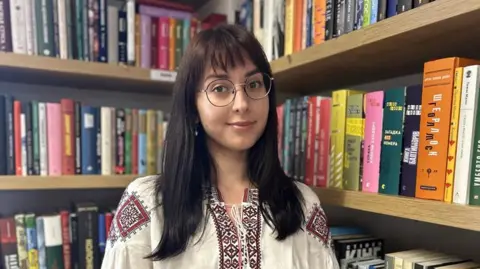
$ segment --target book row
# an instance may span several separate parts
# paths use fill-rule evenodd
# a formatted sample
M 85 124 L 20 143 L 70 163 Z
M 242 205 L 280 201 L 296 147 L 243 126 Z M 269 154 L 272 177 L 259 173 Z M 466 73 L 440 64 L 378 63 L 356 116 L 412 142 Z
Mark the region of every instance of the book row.
M 253 10 L 253 32 L 264 48 L 268 59 L 271 60 L 303 50 L 311 46 L 316 45 L 359 29 L 366 27 L 375 23 L 434 1 L 433 0 L 310 0 L 247 0 Z
M 450 203 L 480 205 L 480 180 L 478 164 L 480 159 L 480 125 L 476 124 L 480 117 L 477 107 L 480 96 L 480 61 L 455 57 L 433 60 L 425 63 L 423 79 L 422 84 L 367 92 L 350 89 L 337 90 L 332 93 L 332 97 L 312 96 L 290 99 L 276 108 L 279 119 L 279 157 L 285 171 L 289 175 L 310 185 L 404 196 L 443 201 Z
M 341 269 L 370 269 L 381 268 L 390 269 L 401 268 L 406 269 L 429 268 L 456 269 L 479 269 L 480 265 L 470 259 L 442 252 L 424 249 L 412 249 L 395 252 L 386 253 L 383 239 L 374 236 L 357 227 L 343 226 L 331 227 L 332 243 L 333 248 Z
M 0 245 L 3 268 L 7 269 L 20 268 L 37 268 L 41 269 L 54 268 L 61 269 L 84 268 L 100 268 L 101 262 L 106 246 L 106 242 L 115 211 L 100 211 L 97 205 L 90 203 L 81 203 L 76 205 L 74 210 L 63 210 L 49 214 L 20 213 L 10 217 L 0 218 L 0 235 L 1 241 Z
M 162 165 L 162 153 L 164 137 L 168 123 L 166 114 L 162 110 L 123 108 L 102 106 L 98 107 L 87 105 L 71 99 L 62 99 L 58 102 L 21 101 L 9 95 L 0 96 L 0 153 L 0 174 L 26 176 L 31 175 L 52 176 L 82 174 L 99 174 L 103 175 L 124 174 L 146 175 L 160 173 Z
M 12 52 L 22 54 L 35 55 L 97 62 L 118 63 L 165 70 L 175 70 L 191 37 L 202 29 L 202 23 L 195 18 L 192 12 L 180 5 L 164 1 L 134 0 L 123 1 L 117 0 L 54 0 L 34 1 L 0 0 L 0 27 L 0 36 L 5 37 L 0 40 L 0 51 Z

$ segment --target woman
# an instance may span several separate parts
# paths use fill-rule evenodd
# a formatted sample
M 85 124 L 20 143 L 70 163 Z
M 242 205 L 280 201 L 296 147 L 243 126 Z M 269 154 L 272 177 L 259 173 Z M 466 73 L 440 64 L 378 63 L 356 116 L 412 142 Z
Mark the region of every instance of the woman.
M 107 243 L 102 269 L 153 268 L 158 269 L 209 268 L 269 268 L 300 269 L 315 268 L 322 269 L 339 268 L 331 247 L 331 240 L 326 217 L 314 192 L 302 183 L 296 182 L 285 175 L 278 160 L 277 137 L 277 119 L 275 101 L 275 86 L 269 64 L 259 43 L 250 33 L 238 26 L 225 25 L 201 32 L 193 39 L 182 60 L 175 83 L 172 110 L 166 137 L 164 156 L 164 174 L 157 176 L 149 176 L 137 179 L 127 187 L 117 209 Z

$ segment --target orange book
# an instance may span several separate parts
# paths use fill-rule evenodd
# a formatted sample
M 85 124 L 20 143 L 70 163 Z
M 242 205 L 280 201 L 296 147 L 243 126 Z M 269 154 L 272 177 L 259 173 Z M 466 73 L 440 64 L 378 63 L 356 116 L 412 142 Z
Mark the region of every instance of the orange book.
M 420 125 L 420 137 L 418 153 L 416 192 L 416 197 L 419 198 L 443 201 L 444 197 L 447 163 L 447 158 L 452 102 L 455 68 L 462 67 L 480 63 L 476 60 L 454 57 L 456 58 L 446 58 L 427 62 L 424 66 L 423 84 L 422 103 Z
M 314 28 L 314 44 L 321 44 L 325 39 L 325 25 L 326 21 L 325 17 L 326 11 L 326 0 L 313 0 L 313 9 L 312 24 Z
M 294 25 L 293 40 L 293 52 L 297 52 L 301 50 L 302 50 L 302 40 L 303 18 L 304 16 L 303 7 L 305 0 L 295 0 L 294 9 L 294 17 L 293 21 Z
M 175 59 L 175 46 L 176 34 L 175 36 L 176 30 L 175 32 L 176 26 L 176 20 L 173 18 L 169 18 L 169 52 L 168 50 L 169 59 L 168 64 L 169 62 L 169 70 L 174 71 L 175 69 L 176 64 Z

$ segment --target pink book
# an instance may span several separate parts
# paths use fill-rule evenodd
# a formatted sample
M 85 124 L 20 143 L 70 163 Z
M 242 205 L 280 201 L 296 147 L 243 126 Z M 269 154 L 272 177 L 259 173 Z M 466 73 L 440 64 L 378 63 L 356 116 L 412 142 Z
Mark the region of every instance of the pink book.
M 366 93 L 365 110 L 365 122 L 364 137 L 363 160 L 362 191 L 378 193 L 379 183 L 380 157 L 381 151 L 383 116 L 383 107 L 384 91 L 377 91 L 375 92 Z
M 140 63 L 142 68 L 151 68 L 151 17 L 147 15 L 140 15 L 141 35 L 141 59 Z
M 315 185 L 319 187 L 326 187 L 327 183 L 329 168 L 329 163 L 330 131 L 331 105 L 331 97 L 322 97 L 317 103 L 319 103 L 319 130 L 317 135 L 318 145 L 318 162 L 317 164 L 318 168 L 316 174 L 315 181 Z
M 169 68 L 169 18 L 167 17 L 161 17 L 160 16 L 158 26 L 159 24 L 157 36 L 158 40 L 158 47 L 159 51 L 158 56 L 159 69 L 166 70 L 170 69 Z
M 62 150 L 61 119 L 61 105 L 58 103 L 46 103 L 47 115 L 47 135 L 48 141 L 47 145 L 48 161 L 48 174 L 54 176 L 58 176 L 62 174 Z

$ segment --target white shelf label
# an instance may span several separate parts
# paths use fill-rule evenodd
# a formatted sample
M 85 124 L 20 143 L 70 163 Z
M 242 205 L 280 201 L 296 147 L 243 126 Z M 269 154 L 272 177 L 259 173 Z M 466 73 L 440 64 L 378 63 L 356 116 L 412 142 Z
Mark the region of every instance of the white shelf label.
M 174 82 L 176 79 L 177 72 L 173 71 L 169 71 L 156 69 L 151 69 L 150 72 L 150 78 L 151 80 L 167 82 Z

